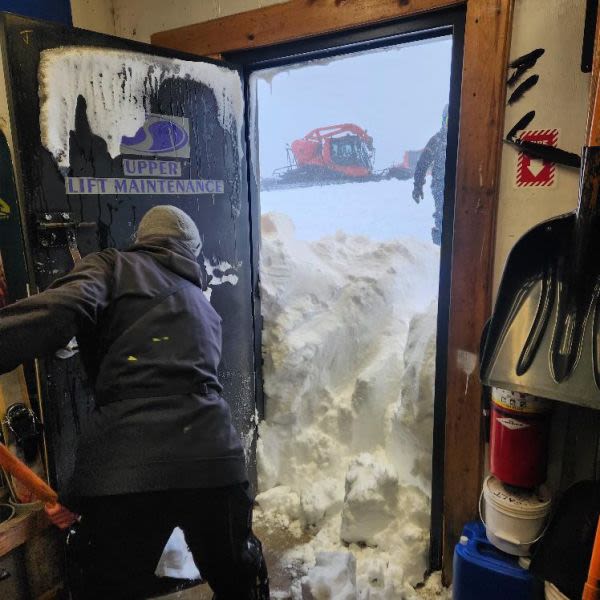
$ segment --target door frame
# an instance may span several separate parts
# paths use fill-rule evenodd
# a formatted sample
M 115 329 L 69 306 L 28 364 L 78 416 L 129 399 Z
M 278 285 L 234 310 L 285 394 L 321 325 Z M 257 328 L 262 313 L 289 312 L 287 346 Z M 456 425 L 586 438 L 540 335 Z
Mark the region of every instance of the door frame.
M 430 544 L 430 567 L 435 570 L 441 569 L 443 535 L 444 447 L 445 400 L 452 247 L 452 236 L 455 196 L 456 154 L 458 138 L 458 124 L 460 101 L 460 77 L 463 56 L 465 12 L 462 6 L 432 14 L 348 32 L 334 34 L 241 52 L 226 53 L 222 56 L 228 61 L 242 66 L 246 86 L 247 146 L 249 157 L 249 181 L 253 261 L 253 272 L 256 276 L 255 331 L 256 348 L 257 402 L 260 416 L 264 416 L 264 397 L 262 393 L 261 362 L 261 321 L 259 284 L 260 224 L 260 186 L 253 176 L 254 170 L 251 165 L 255 149 L 251 134 L 253 113 L 250 77 L 256 71 L 330 57 L 443 37 L 451 35 L 454 41 L 451 56 L 451 79 L 449 83 L 449 114 L 448 149 L 446 157 L 446 175 L 443 238 L 441 248 L 437 320 L 436 367 L 435 381 Z
M 275 45 L 337 32 L 363 28 L 461 6 L 466 8 L 456 179 L 456 191 L 452 243 L 447 356 L 445 418 L 443 423 L 436 422 L 434 436 L 444 436 L 443 471 L 443 530 L 442 561 L 444 581 L 449 584 L 452 574 L 452 552 L 465 523 L 477 516 L 484 461 L 481 403 L 482 385 L 476 374 L 480 337 L 492 305 L 495 234 L 506 89 L 506 78 L 514 0 L 337 0 L 331 3 L 320 0 L 291 0 L 282 3 L 206 22 L 154 34 L 151 39 L 154 44 L 201 55 L 219 56 L 224 53 Z

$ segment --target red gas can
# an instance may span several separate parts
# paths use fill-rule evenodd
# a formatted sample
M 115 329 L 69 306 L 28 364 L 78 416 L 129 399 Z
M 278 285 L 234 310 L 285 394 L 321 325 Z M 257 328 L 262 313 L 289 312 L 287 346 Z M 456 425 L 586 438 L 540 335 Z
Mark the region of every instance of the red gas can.
M 490 469 L 492 474 L 506 484 L 526 488 L 533 488 L 543 483 L 546 479 L 548 441 L 551 405 L 548 401 L 526 394 L 497 389 L 492 390 L 492 400 L 490 452 Z

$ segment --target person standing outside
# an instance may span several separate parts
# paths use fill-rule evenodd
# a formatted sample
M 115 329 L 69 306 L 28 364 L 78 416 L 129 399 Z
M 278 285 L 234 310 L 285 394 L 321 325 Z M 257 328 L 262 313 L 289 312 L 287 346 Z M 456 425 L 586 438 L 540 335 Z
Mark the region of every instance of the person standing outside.
M 431 233 L 434 244 L 441 245 L 445 179 L 445 167 L 448 129 L 448 105 L 445 105 L 443 112 L 441 129 L 431 137 L 421 154 L 417 163 L 414 174 L 414 185 L 412 195 L 414 201 L 418 204 L 424 197 L 423 190 L 427 172 L 431 167 L 431 188 L 435 206 L 435 211 L 433 215 L 434 223 Z
M 174 206 L 157 206 L 148 211 L 139 224 L 134 245 L 125 251 L 109 249 L 86 256 L 45 291 L 0 310 L 0 373 L 8 372 L 26 360 L 50 355 L 76 337 L 84 367 L 95 392 L 95 408 L 78 444 L 72 485 L 75 499 L 68 508 L 61 506 L 47 512 L 56 526 L 68 528 L 80 513 L 79 529 L 81 577 L 80 597 L 88 600 L 145 598 L 154 583 L 153 573 L 172 530 L 180 525 L 203 577 L 208 581 L 218 600 L 250 600 L 269 597 L 261 546 L 251 529 L 253 499 L 248 495 L 248 477 L 240 437 L 233 427 L 229 406 L 222 396 L 217 371 L 221 355 L 221 319 L 203 294 L 202 273 L 197 261 L 202 246 L 199 231 L 190 216 Z M 263 595 L 259 595 L 257 583 L 262 573 Z

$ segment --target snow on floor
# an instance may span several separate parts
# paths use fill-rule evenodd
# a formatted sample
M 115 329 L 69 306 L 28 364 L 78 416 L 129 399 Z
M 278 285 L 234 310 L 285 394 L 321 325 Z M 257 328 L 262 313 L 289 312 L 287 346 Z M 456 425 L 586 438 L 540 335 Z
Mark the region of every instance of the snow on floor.
M 333 193 L 348 200 L 335 216 L 344 230 L 347 210 L 367 216 L 392 200 L 392 187 L 380 182 L 381 196 L 359 197 L 362 183 L 278 192 L 289 203 L 272 202 L 293 217 L 278 213 L 262 214 L 261 270 L 266 417 L 260 427 L 258 450 L 259 488 L 256 518 L 268 546 L 270 536 L 289 536 L 291 549 L 283 554 L 280 566 L 291 576 L 291 590 L 276 590 L 274 597 L 299 599 L 358 598 L 367 600 L 439 597 L 443 592 L 438 578 L 432 576 L 420 591 L 427 565 L 429 535 L 433 401 L 439 250 L 429 240 L 432 207 L 420 206 L 428 221 L 395 224 L 412 236 L 380 234 L 381 241 L 375 241 L 367 223 L 355 219 L 348 227 L 352 233 L 364 231 L 369 237 L 344 233 L 321 237 L 315 229 L 322 220 L 318 207 Z M 396 183 L 395 192 L 406 191 L 408 182 Z M 262 210 L 268 209 L 268 194 L 261 194 Z M 295 232 L 294 220 L 304 232 Z

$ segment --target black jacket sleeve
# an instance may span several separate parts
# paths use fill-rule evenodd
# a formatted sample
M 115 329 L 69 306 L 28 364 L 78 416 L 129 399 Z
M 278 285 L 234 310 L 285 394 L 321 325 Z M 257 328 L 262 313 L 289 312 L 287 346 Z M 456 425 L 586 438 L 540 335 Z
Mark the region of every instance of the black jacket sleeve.
M 427 170 L 432 165 L 436 155 L 436 151 L 439 141 L 440 133 L 438 132 L 431 137 L 421 154 L 415 168 L 414 177 L 414 186 L 422 189 L 425 183 Z
M 84 330 L 88 331 L 97 324 L 99 315 L 109 302 L 113 265 L 110 251 L 90 255 L 80 261 L 70 273 L 57 280 L 45 291 L 10 305 L 0 311 L 0 374 L 12 370 L 24 361 L 48 355 L 63 347 L 74 337 Z

